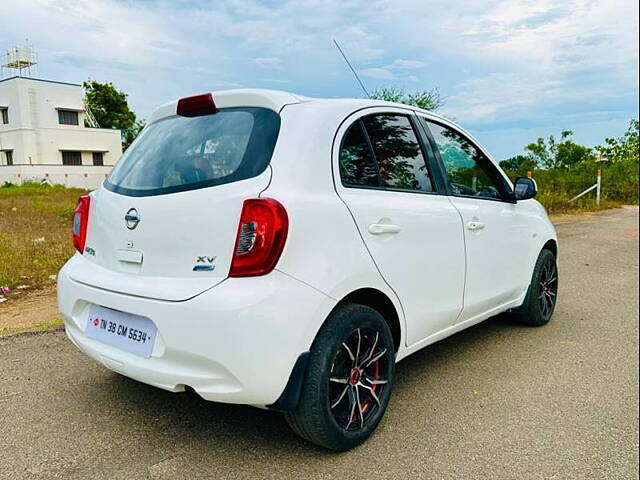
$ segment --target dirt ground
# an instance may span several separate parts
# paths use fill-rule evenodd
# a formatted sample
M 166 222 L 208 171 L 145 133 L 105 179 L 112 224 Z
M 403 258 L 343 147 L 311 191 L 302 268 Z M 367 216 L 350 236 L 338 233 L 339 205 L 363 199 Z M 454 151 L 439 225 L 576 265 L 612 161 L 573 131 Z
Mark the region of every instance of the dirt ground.
M 0 337 L 28 331 L 42 330 L 61 327 L 62 324 L 58 317 L 55 286 L 39 290 L 27 291 L 23 290 L 18 294 L 14 294 L 9 296 L 6 302 L 0 303 Z

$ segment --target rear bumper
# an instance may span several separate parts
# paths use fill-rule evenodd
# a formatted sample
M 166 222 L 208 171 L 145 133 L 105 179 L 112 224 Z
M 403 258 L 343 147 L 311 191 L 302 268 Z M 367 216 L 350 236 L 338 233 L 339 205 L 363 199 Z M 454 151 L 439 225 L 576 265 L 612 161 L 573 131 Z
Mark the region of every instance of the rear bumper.
M 207 400 L 263 406 L 275 403 L 283 392 L 298 357 L 309 348 L 320 326 L 335 304 L 334 300 L 309 286 L 277 270 L 263 277 L 227 279 L 215 287 L 187 301 L 173 302 L 136 297 L 99 289 L 76 282 L 69 277 L 68 270 L 73 263 L 82 260 L 74 256 L 58 275 L 58 303 L 68 337 L 79 349 L 111 370 L 145 383 L 171 391 L 183 391 L 187 385 Z M 148 317 L 155 323 L 158 329 L 151 357 L 144 358 L 85 336 L 86 320 L 91 303 L 118 310 Z

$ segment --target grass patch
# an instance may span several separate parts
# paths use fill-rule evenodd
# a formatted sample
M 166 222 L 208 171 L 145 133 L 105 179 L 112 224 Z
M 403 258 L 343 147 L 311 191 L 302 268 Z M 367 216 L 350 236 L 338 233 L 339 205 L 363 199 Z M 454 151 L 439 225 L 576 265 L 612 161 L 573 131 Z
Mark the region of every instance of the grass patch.
M 59 329 L 63 327 L 63 321 L 59 318 L 55 318 L 55 319 L 36 324 L 20 326 L 21 325 L 15 326 L 4 327 L 0 326 L 0 337 L 12 335 L 20 333 L 31 332 L 38 332 L 50 330 Z
M 579 213 L 617 208 L 623 205 L 632 202 L 624 202 L 603 198 L 597 207 L 595 198 L 580 198 L 570 203 L 570 199 L 575 195 L 571 195 L 566 192 L 560 192 L 546 191 L 542 190 L 535 198 L 544 205 L 549 214 L 572 213 Z
M 38 183 L 26 183 L 20 186 L 8 186 L 0 187 L 0 286 L 8 286 L 13 289 L 19 285 L 27 285 L 31 288 L 40 288 L 55 283 L 50 277 L 56 274 L 61 267 L 74 253 L 71 237 L 72 214 L 79 196 L 87 192 L 81 189 L 70 189 L 57 185 L 52 186 Z

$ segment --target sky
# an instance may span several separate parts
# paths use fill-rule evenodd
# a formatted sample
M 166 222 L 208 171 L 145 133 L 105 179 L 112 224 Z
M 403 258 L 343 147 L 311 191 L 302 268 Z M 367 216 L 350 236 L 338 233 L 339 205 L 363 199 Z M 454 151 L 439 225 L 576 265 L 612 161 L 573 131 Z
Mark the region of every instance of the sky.
M 497 160 L 522 153 L 525 144 L 565 129 L 573 130 L 576 141 L 593 147 L 605 138 L 623 135 L 630 119 L 638 117 L 638 2 L 633 0 L 487 0 L 325 0 L 294 1 L 256 0 L 4 0 L 0 24 L 0 48 L 7 49 L 28 40 L 38 53 L 37 78 L 80 83 L 87 78 L 112 82 L 129 95 L 129 103 L 140 118 L 147 118 L 156 106 L 179 96 L 231 88 L 254 87 L 284 90 L 315 97 L 361 97 L 365 95 L 332 42 L 335 37 L 351 61 L 368 90 L 384 87 L 397 87 L 412 91 L 439 88 L 446 101 L 440 112 L 458 122 L 478 139 Z

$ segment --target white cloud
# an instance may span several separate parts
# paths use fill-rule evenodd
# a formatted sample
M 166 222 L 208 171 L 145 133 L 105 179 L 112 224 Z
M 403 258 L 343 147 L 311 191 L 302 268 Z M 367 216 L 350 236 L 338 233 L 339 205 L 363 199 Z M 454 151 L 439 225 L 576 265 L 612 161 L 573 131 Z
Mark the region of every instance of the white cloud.
M 446 115 L 454 117 L 462 122 L 503 121 L 513 121 L 518 119 L 520 112 L 539 105 L 547 106 L 560 94 L 564 94 L 562 83 L 543 74 L 532 77 L 522 76 L 511 73 L 495 73 L 465 81 L 457 86 L 454 94 L 449 97 L 443 111 Z
M 19 0 L 4 8 L 0 23 L 4 48 L 22 41 L 26 33 L 39 52 L 41 76 L 78 82 L 88 77 L 114 82 L 130 94 L 130 100 L 145 116 L 157 104 L 180 95 L 229 86 L 266 86 L 286 82 L 289 89 L 310 95 L 340 96 L 361 95 L 359 88 L 331 41 L 337 39 L 355 68 L 366 78 L 367 87 L 390 86 L 427 89 L 439 85 L 446 98 L 445 113 L 486 129 L 496 122 L 525 122 L 529 119 L 601 111 L 636 111 L 635 105 L 624 108 L 622 104 L 637 100 L 637 65 L 638 3 L 625 0 L 458 0 L 434 0 L 425 5 L 424 0 L 326 0 L 266 2 L 259 0 L 188 1 L 158 0 L 139 2 L 119 0 Z M 29 18 L 28 32 L 24 26 L 24 18 Z
M 392 68 L 413 69 L 417 69 L 425 67 L 427 63 L 417 60 L 396 59 L 390 66 Z
M 417 81 L 418 79 L 415 75 L 406 73 L 405 71 L 419 69 L 425 67 L 427 63 L 417 60 L 396 59 L 391 63 L 381 67 L 371 67 L 360 70 L 360 73 L 366 77 L 385 80 L 399 80 L 400 78 L 412 81 Z
M 262 78 L 262 81 L 267 83 L 284 84 L 290 84 L 291 82 L 290 80 L 281 78 Z
M 390 0 L 373 19 L 404 51 L 425 52 L 425 57 L 418 60 L 428 64 L 422 72 L 413 74 L 426 81 L 426 88 L 439 85 L 447 98 L 446 106 L 462 121 L 464 112 L 473 122 L 490 123 L 507 117 L 512 121 L 527 119 L 545 109 L 555 110 L 583 108 L 600 97 L 604 101 L 637 99 L 637 65 L 638 3 L 624 0 L 538 0 L 534 1 L 492 0 L 485 2 L 461 0 L 454 5 L 447 1 L 435 0 L 426 9 L 423 0 L 396 2 Z
M 360 73 L 365 76 L 371 78 L 387 80 L 395 80 L 396 78 L 395 74 L 387 67 L 374 67 L 372 68 L 368 68 L 360 70 Z
M 265 67 L 276 68 L 281 68 L 284 62 L 281 58 L 275 57 L 258 57 L 253 60 L 259 65 Z

